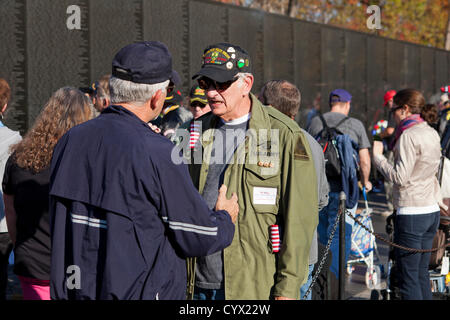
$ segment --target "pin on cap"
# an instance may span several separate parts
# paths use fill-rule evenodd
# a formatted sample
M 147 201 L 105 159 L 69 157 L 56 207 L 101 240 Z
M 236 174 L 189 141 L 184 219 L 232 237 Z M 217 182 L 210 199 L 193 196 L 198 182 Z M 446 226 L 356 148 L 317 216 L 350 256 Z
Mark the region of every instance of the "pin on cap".
M 279 252 L 281 247 L 281 243 L 279 230 L 279 226 L 277 225 L 271 225 L 270 228 L 270 237 L 272 245 L 272 252 L 275 253 Z

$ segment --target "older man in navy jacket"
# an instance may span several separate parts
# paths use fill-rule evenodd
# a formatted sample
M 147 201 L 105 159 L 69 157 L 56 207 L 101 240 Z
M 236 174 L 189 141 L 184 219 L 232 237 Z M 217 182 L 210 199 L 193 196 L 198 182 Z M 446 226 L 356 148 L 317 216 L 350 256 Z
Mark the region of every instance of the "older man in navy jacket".
M 64 135 L 55 148 L 51 168 L 50 204 L 52 247 L 51 276 L 51 299 L 185 299 L 186 271 L 185 258 L 189 256 L 204 256 L 223 249 L 231 243 L 234 233 L 234 223 L 238 213 L 237 196 L 227 199 L 225 185 L 221 188 L 215 211 L 209 209 L 192 183 L 186 165 L 172 158 L 173 145 L 169 140 L 153 132 L 147 123 L 160 113 L 173 74 L 171 56 L 164 44 L 152 41 L 132 44 L 121 49 L 114 58 L 110 84 L 112 105 L 103 111 L 100 116 L 74 128 Z

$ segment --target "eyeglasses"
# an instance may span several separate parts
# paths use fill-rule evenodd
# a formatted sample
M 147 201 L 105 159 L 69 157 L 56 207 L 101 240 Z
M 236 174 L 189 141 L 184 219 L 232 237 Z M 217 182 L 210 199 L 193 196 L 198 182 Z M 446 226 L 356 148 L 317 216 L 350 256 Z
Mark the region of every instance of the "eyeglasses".
M 395 105 L 391 108 L 391 112 L 393 113 L 399 109 L 403 108 L 405 106 L 401 106 Z
M 198 80 L 199 88 L 205 90 L 205 91 L 209 89 L 211 85 L 212 85 L 215 90 L 219 92 L 222 92 L 226 90 L 236 81 L 237 81 L 237 78 L 226 82 L 218 82 L 209 78 L 203 77 Z

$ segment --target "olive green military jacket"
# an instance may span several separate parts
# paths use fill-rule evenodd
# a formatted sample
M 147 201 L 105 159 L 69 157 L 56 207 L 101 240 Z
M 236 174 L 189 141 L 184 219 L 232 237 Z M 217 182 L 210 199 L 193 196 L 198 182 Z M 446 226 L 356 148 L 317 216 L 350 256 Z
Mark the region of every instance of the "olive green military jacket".
M 308 142 L 296 122 L 272 107 L 262 105 L 255 96 L 251 95 L 252 105 L 250 122 L 245 142 L 238 147 L 231 162 L 224 173 L 224 184 L 228 186 L 227 197 L 236 192 L 238 196 L 239 212 L 232 244 L 223 251 L 225 296 L 227 300 L 265 300 L 278 296 L 299 299 L 301 285 L 307 280 L 310 248 L 314 231 L 318 223 L 318 203 L 316 174 Z M 194 184 L 202 195 L 206 180 L 215 127 L 219 118 L 210 113 L 196 120 L 202 123 L 202 133 L 199 140 L 200 150 L 192 151 L 189 155 L 191 163 L 189 167 Z M 273 253 L 270 238 L 270 225 L 279 225 L 282 239 L 281 250 L 277 253 Z M 195 259 L 188 259 L 188 298 L 192 297 L 195 273 Z

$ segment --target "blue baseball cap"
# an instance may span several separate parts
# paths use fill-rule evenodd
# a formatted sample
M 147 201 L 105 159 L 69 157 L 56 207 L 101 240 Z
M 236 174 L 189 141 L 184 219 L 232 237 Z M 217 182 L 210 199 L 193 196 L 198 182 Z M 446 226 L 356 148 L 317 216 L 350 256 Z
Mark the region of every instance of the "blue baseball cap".
M 163 43 L 156 41 L 146 41 L 142 42 L 137 42 L 126 46 L 120 50 L 115 56 L 112 63 L 112 75 L 117 78 L 129 81 L 136 83 L 149 84 L 161 83 L 167 80 L 179 81 L 179 76 L 172 68 L 172 57 L 167 47 Z
M 329 102 L 330 104 L 336 102 L 348 102 L 352 100 L 352 95 L 347 91 L 343 89 L 334 89 L 330 94 L 329 98 Z

